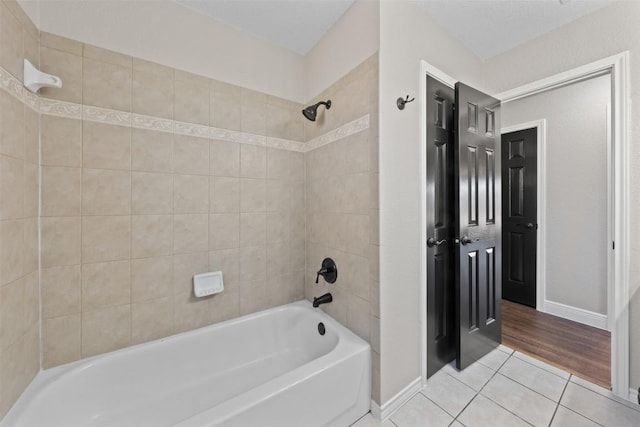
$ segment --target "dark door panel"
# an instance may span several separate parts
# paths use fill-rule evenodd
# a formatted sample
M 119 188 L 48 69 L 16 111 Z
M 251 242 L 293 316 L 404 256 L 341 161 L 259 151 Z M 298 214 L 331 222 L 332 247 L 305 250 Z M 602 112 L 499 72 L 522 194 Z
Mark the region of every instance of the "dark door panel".
M 536 245 L 537 223 L 537 130 L 533 128 L 514 132 L 503 135 L 501 144 L 503 152 L 502 173 L 506 178 L 503 182 L 503 204 L 505 208 L 503 214 L 503 283 L 502 288 L 503 298 L 533 307 L 536 307 Z
M 454 93 L 453 89 L 432 78 L 427 76 L 427 166 L 427 236 L 428 240 L 427 259 L 427 376 L 430 376 L 455 357 L 454 287 L 453 289 L 454 269 L 453 257 L 455 216 L 453 210 L 454 182 L 453 163 L 454 159 L 453 120 L 453 111 Z
M 455 145 L 454 163 L 455 182 L 454 211 L 457 218 L 455 235 L 458 239 L 454 258 L 456 277 L 456 365 L 458 369 L 464 369 L 496 347 L 501 341 L 501 311 L 502 243 L 501 232 L 502 202 L 500 176 L 496 171 L 501 171 L 501 147 L 499 139 L 500 113 L 500 101 L 461 83 L 457 83 L 455 89 Z

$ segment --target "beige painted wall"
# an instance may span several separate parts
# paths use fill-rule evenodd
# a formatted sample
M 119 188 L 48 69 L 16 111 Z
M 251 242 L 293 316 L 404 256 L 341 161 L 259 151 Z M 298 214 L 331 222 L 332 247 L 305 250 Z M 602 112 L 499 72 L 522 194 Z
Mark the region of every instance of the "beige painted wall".
M 188 71 L 193 73 L 301 103 L 306 97 L 304 86 L 304 58 L 286 49 L 276 46 L 261 38 L 228 25 L 169 0 L 142 1 L 74 0 L 44 1 L 36 0 L 21 0 L 28 12 L 37 14 L 34 20 L 41 30 L 139 58 Z
M 5 414 L 39 370 L 40 363 L 39 316 L 40 297 L 39 292 L 38 207 L 39 184 L 38 175 L 38 159 L 39 151 L 38 128 L 39 114 L 30 108 L 8 91 L 0 90 L 0 418 Z M 22 11 L 15 1 L 3 1 L 0 5 L 0 65 L 17 79 L 22 80 L 22 61 L 26 57 L 38 65 L 38 31 Z
M 486 61 L 483 70 L 485 87 L 492 93 L 497 93 L 628 50 L 631 56 L 630 73 L 630 99 L 632 104 L 629 123 L 631 127 L 631 141 L 640 141 L 640 111 L 636 106 L 640 105 L 640 85 L 634 83 L 634 76 L 640 75 L 640 64 L 637 59 L 640 55 L 640 27 L 637 20 L 640 15 L 640 2 L 622 0 L 542 36 L 517 48 Z M 640 308 L 640 261 L 640 241 L 630 237 L 629 271 L 631 304 L 630 309 L 630 386 L 636 390 L 640 385 L 640 360 L 637 356 L 640 352 Z M 630 169 L 630 236 L 637 236 L 636 229 L 640 221 L 640 194 L 637 190 L 640 186 L 640 146 L 632 142 L 629 161 Z
M 425 95 L 420 93 L 420 61 L 425 60 L 459 80 L 477 87 L 481 79 L 481 62 L 460 44 L 449 36 L 427 15 L 411 1 L 382 1 L 380 15 L 380 139 L 379 143 L 380 173 L 380 288 L 381 332 L 381 399 L 384 403 L 420 376 L 420 333 L 419 312 L 421 293 L 420 268 L 420 184 L 421 104 Z M 408 95 L 416 98 L 416 102 L 409 104 L 402 112 L 396 107 L 395 98 Z
M 607 242 L 607 124 L 606 109 L 611 100 L 610 77 L 607 75 L 508 103 L 502 107 L 502 128 L 546 118 L 546 155 L 544 161 L 546 165 L 546 202 L 544 206 L 546 217 L 545 273 L 546 289 L 545 299 L 600 314 L 607 315 L 607 254 L 609 246 Z
M 351 7 L 311 50 L 304 58 L 305 70 L 304 76 L 305 100 L 310 100 L 341 78 L 379 50 L 380 41 L 379 24 L 379 0 L 358 0 Z

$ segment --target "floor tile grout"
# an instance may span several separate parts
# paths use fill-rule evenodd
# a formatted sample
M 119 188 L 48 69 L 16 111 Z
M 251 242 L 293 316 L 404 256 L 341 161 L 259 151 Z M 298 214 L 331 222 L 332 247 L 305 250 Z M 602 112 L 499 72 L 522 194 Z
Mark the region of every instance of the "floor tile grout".
M 590 388 L 578 383 L 571 381 L 571 383 L 584 389 L 607 399 L 613 402 L 628 408 L 637 412 L 640 412 L 640 407 L 637 408 L 633 407 L 633 403 L 631 402 L 622 402 L 610 397 L 606 395 L 593 390 Z M 572 377 L 575 375 L 571 375 Z M 581 377 L 576 377 L 579 378 Z M 586 381 L 588 380 L 583 380 Z
M 519 357 L 515 356 L 515 350 L 514 353 L 514 357 L 521 361 L 530 365 L 538 368 L 546 372 L 551 374 L 564 380 L 568 380 L 572 375 L 573 374 L 566 372 L 570 375 L 569 376 L 568 378 L 563 378 L 565 377 L 559 375 L 556 373 L 544 368 L 537 365 Z M 538 361 L 539 362 L 555 368 L 555 369 L 562 370 L 562 369 L 554 367 L 554 366 L 547 363 L 541 360 L 536 359 L 524 353 L 519 353 L 521 354 L 531 358 Z M 565 372 L 567 371 L 562 371 Z
M 563 390 L 559 399 L 556 405 L 556 407 L 550 420 L 548 426 L 551 427 L 551 426 L 556 415 L 562 399 L 567 388 L 571 378 L 571 373 L 566 381 Z
M 458 421 L 458 418 L 477 397 L 491 380 L 492 380 L 505 363 L 512 357 L 514 353 L 513 353 L 507 357 L 497 370 L 494 370 L 493 374 L 485 383 L 476 393 L 473 397 L 454 419 L 453 422 Z M 512 412 L 498 403 L 494 401 L 490 398 L 484 395 L 481 396 L 488 400 L 497 405 L 516 417 L 520 419 L 527 424 L 532 425 L 532 424 Z M 484 366 L 489 369 L 493 369 L 488 367 L 483 364 L 480 365 Z

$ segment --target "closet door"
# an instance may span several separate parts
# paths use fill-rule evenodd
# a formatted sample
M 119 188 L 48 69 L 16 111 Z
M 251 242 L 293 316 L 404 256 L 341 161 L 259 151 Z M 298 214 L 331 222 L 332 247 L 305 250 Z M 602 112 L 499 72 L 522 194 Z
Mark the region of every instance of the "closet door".
M 501 239 L 500 124 L 500 102 L 494 98 L 462 83 L 457 83 L 455 87 L 455 145 L 454 163 L 455 179 L 454 214 L 456 218 L 455 242 L 456 344 L 457 369 L 463 369 L 489 352 L 501 342 Z

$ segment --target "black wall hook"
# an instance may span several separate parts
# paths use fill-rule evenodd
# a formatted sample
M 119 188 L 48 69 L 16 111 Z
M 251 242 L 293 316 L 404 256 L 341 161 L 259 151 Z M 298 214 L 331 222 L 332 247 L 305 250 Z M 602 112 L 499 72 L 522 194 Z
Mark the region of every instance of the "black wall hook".
M 416 99 L 414 98 L 409 99 L 409 94 L 408 96 L 407 94 L 406 99 L 404 99 L 401 97 L 397 98 L 397 99 L 396 103 L 399 110 L 403 110 L 405 108 L 405 104 L 408 103 L 412 102 Z

